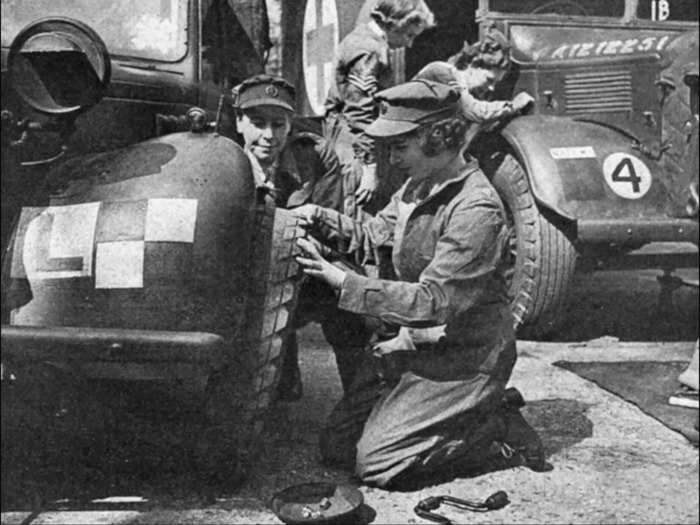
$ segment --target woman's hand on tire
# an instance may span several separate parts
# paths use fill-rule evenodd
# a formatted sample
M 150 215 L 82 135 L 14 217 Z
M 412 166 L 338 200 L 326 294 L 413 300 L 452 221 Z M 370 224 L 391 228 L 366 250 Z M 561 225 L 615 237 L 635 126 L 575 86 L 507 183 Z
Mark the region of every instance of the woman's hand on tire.
M 313 227 L 319 221 L 319 206 L 312 204 L 305 204 L 291 210 L 297 218 L 299 226 L 308 229 Z
M 304 256 L 297 256 L 296 259 L 301 266 L 304 273 L 322 280 L 328 283 L 333 289 L 337 290 L 341 289 L 347 273 L 331 263 L 321 256 L 318 249 L 314 243 L 307 239 L 298 239 L 297 244 L 302 250 Z

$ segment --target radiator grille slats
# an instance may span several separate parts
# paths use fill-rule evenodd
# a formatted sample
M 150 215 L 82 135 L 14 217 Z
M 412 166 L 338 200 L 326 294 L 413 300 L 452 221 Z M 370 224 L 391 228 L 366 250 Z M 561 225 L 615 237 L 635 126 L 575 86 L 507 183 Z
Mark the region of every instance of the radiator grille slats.
M 630 71 L 601 71 L 570 74 L 565 76 L 565 93 L 566 113 L 571 114 L 577 114 L 607 112 L 628 112 L 632 110 L 632 80 Z

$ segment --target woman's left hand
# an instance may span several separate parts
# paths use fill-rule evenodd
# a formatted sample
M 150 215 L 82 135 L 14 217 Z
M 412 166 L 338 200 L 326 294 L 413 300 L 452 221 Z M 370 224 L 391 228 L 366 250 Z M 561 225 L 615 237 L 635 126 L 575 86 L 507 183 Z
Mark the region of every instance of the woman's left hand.
M 320 279 L 328 283 L 334 289 L 340 290 L 346 275 L 346 272 L 337 267 L 322 257 L 317 248 L 313 243 L 306 239 L 301 238 L 296 241 L 298 245 L 302 250 L 304 255 L 296 257 L 297 262 L 302 266 L 304 273 Z
M 359 185 L 355 193 L 356 202 L 358 205 L 371 203 L 377 191 L 378 185 L 378 181 L 376 171 L 376 164 L 362 165 L 362 173 Z

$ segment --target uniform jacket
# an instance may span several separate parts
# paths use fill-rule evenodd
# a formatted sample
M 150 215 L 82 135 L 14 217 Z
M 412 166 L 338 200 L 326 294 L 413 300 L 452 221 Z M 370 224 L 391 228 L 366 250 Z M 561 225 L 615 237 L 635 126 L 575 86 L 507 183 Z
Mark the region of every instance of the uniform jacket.
M 372 96 L 377 92 L 392 85 L 392 75 L 389 62 L 389 47 L 385 36 L 371 24 L 360 24 L 339 43 L 337 54 L 334 79 L 325 103 L 328 121 L 338 120 L 349 128 L 354 157 L 366 164 L 375 163 L 374 141 L 363 132 L 377 116 L 377 109 Z M 348 162 L 342 154 L 341 161 Z
M 248 152 L 252 167 L 256 185 L 260 187 L 265 186 L 271 189 L 271 193 L 278 207 L 291 208 L 310 203 L 338 210 L 342 209 L 343 201 L 340 164 L 337 156 L 324 139 L 312 133 L 302 132 L 290 137 L 278 160 L 272 167 L 269 174 L 265 172 L 253 155 Z
M 373 259 L 379 247 L 393 247 L 392 258 L 398 281 L 380 280 L 348 272 L 340 293 L 339 307 L 357 313 L 377 317 L 386 322 L 403 326 L 393 349 L 418 350 L 416 363 L 422 375 L 443 379 L 460 379 L 478 373 L 508 376 L 515 360 L 513 324 L 503 273 L 503 256 L 508 237 L 503 206 L 495 190 L 474 161 L 459 169 L 457 159 L 453 164 L 454 175 L 428 197 L 417 202 L 407 197 L 412 185 L 411 179 L 393 196 L 390 203 L 374 217 L 361 224 L 330 210 L 320 211 L 320 236 L 328 239 L 336 250 L 354 255 L 361 261 Z

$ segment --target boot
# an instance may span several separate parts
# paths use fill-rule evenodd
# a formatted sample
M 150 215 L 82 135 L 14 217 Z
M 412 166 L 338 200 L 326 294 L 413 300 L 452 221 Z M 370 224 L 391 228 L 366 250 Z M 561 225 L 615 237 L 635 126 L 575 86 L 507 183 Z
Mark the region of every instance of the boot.
M 502 407 L 506 409 L 512 408 L 513 409 L 518 409 L 523 407 L 526 403 L 521 393 L 515 388 L 512 387 L 505 390 L 502 401 Z
M 506 432 L 500 447 L 500 451 L 503 461 L 503 468 L 519 466 L 525 466 L 534 471 L 541 472 L 546 470 L 546 466 L 544 449 L 541 439 L 535 430 L 525 419 L 520 410 L 525 404 L 524 398 L 516 388 L 510 388 L 505 391 L 501 409 L 506 428 Z

